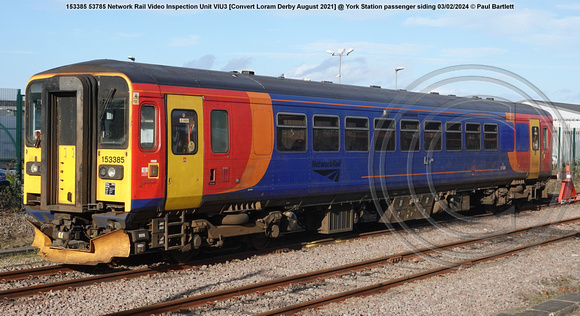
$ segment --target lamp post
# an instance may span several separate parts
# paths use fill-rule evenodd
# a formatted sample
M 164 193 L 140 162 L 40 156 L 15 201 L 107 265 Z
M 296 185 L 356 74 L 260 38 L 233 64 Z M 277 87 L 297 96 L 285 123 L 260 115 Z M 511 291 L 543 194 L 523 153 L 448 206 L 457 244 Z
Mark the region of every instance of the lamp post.
M 399 67 L 395 68 L 395 90 L 399 89 L 397 87 L 397 75 L 399 71 L 404 70 L 404 67 Z
M 339 58 L 339 64 L 338 81 L 339 85 L 341 82 L 341 76 L 342 78 L 341 71 L 341 60 L 342 56 L 347 56 L 355 50 L 352 48 L 351 48 L 347 50 L 343 49 L 340 49 L 336 52 L 329 50 L 325 51 L 328 53 L 332 55 L 333 56 L 338 56 Z

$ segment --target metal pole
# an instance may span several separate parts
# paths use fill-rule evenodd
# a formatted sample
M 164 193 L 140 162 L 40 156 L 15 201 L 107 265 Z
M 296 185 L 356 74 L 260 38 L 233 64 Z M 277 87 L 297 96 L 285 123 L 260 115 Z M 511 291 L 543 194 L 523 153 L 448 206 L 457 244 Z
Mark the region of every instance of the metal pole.
M 16 104 L 17 108 L 16 123 L 16 134 L 15 132 L 16 138 L 16 166 L 18 174 L 22 180 L 23 172 L 22 174 L 23 151 L 23 131 L 22 127 L 23 115 L 23 97 L 19 88 L 17 91 L 17 100 Z
M 342 54 L 337 55 L 339 56 L 339 67 L 338 82 L 340 85 L 341 81 L 341 62 Z
M 558 144 L 557 161 L 557 174 L 561 173 L 560 172 L 560 168 L 561 152 L 561 127 L 558 127 Z
M 574 177 L 575 171 L 576 157 L 575 159 L 576 145 L 576 128 L 573 128 L 572 143 L 572 156 L 571 167 L 571 171 L 572 177 Z

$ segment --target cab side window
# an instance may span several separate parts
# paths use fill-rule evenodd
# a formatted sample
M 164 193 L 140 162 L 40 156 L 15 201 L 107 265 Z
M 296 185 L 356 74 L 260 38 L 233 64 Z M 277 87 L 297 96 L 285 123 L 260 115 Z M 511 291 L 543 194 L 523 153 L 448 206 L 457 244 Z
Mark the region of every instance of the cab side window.
M 156 108 L 152 105 L 142 105 L 140 113 L 140 145 L 142 149 L 147 150 L 151 150 L 156 148 L 156 125 Z
M 212 110 L 211 115 L 211 147 L 213 153 L 227 153 L 229 150 L 229 131 L 228 112 L 224 110 Z

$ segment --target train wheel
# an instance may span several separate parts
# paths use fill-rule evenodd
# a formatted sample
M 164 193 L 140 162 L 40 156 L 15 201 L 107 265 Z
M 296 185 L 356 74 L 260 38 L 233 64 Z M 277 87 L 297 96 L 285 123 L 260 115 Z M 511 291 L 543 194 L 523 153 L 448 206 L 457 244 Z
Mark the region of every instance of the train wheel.
M 168 259 L 172 262 L 181 263 L 187 262 L 192 260 L 199 254 L 200 250 L 201 249 L 192 249 L 192 250 L 184 252 L 179 251 L 169 252 L 167 255 Z
M 255 249 L 256 250 L 260 250 L 264 249 L 268 246 L 271 239 L 272 238 L 270 238 L 264 234 L 253 234 L 249 236 L 248 237 L 248 242 L 251 248 Z
M 167 253 L 168 260 L 173 262 L 182 263 L 190 261 L 196 257 L 200 252 L 200 248 L 202 241 L 201 237 L 195 233 L 191 241 L 190 250 L 186 251 L 175 251 Z

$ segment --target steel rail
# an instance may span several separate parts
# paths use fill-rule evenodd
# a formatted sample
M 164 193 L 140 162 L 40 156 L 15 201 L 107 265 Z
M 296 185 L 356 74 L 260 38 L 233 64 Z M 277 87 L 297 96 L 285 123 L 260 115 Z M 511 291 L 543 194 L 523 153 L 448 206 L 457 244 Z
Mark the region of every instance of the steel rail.
M 580 217 L 571 219 L 518 229 L 513 231 L 496 234 L 489 236 L 454 242 L 430 248 L 424 248 L 406 252 L 364 261 L 316 271 L 312 272 L 248 285 L 190 297 L 160 303 L 129 310 L 113 313 L 107 315 L 148 315 L 166 312 L 173 312 L 188 308 L 198 307 L 216 301 L 222 301 L 244 295 L 248 295 L 258 292 L 266 292 L 285 287 L 291 284 L 306 283 L 317 280 L 358 271 L 382 265 L 398 262 L 402 260 L 463 246 L 484 242 L 493 239 L 524 233 L 533 230 L 548 227 L 552 225 L 568 223 L 576 221 L 580 221 Z M 479 258 L 465 261 L 459 264 L 455 264 L 448 268 L 437 269 L 443 271 L 446 269 L 455 269 L 459 266 L 463 265 L 476 263 L 485 259 Z M 578 235 L 576 233 L 565 236 L 568 238 Z M 520 248 L 528 248 L 533 246 L 528 245 Z
M 495 253 L 491 255 L 468 260 L 447 266 L 395 279 L 390 281 L 382 282 L 329 296 L 277 309 L 255 315 L 260 316 L 292 314 L 305 310 L 320 307 L 331 303 L 344 301 L 349 298 L 367 296 L 383 292 L 391 288 L 415 281 L 454 272 L 461 267 L 471 266 L 479 263 L 493 260 L 504 257 L 509 256 L 521 251 L 540 246 L 558 242 L 568 239 L 580 236 L 580 233 L 573 233 L 558 237 L 528 245 L 518 247 L 505 251 Z
M 49 275 L 60 274 L 75 271 L 75 270 L 63 265 L 53 265 L 51 266 L 46 266 L 28 269 L 16 270 L 11 271 L 7 271 L 0 273 L 0 282 L 5 283 L 9 281 L 19 280 L 23 279 L 36 277 L 40 276 Z

